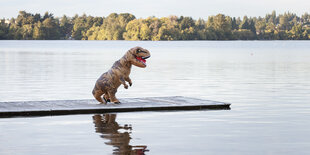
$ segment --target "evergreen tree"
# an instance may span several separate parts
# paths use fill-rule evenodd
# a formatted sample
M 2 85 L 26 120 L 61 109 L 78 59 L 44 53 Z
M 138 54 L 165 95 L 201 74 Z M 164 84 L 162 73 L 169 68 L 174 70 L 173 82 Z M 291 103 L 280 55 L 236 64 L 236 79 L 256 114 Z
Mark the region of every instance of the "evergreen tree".
M 65 15 L 60 19 L 60 29 L 61 37 L 67 39 L 71 37 L 71 33 L 73 28 L 73 25 L 70 19 Z

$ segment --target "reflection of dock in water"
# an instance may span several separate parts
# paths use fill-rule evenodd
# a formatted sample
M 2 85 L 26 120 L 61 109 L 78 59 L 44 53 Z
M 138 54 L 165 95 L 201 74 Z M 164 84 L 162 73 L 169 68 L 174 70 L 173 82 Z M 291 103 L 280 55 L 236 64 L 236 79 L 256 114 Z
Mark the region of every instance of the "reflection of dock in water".
M 122 155 L 144 155 L 144 152 L 148 151 L 146 148 L 148 147 L 144 145 L 139 146 L 135 146 L 129 145 L 131 137 L 130 136 L 132 129 L 131 125 L 129 125 L 125 124 L 124 126 L 120 126 L 116 121 L 116 114 L 108 114 L 98 115 L 98 114 L 93 116 L 93 121 L 95 125 L 95 129 L 97 133 L 101 133 L 103 134 L 99 137 L 110 140 L 110 141 L 104 144 L 111 145 L 115 148 L 113 154 Z M 124 131 L 125 132 L 120 132 L 119 129 L 123 129 Z

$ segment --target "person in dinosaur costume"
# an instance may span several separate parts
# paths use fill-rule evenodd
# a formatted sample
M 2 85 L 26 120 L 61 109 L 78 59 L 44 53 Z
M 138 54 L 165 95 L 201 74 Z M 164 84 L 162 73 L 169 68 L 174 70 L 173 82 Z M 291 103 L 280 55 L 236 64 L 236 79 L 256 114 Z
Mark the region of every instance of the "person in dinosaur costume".
M 150 52 L 147 50 L 143 48 L 137 46 L 137 47 L 132 48 L 126 52 L 126 53 L 122 58 L 115 62 L 110 70 L 102 74 L 96 82 L 93 90 L 92 93 L 96 100 L 102 103 L 112 102 L 117 104 L 121 102 L 115 97 L 118 88 L 121 84 L 124 85 L 124 89 L 128 89 L 128 84 L 127 86 L 126 81 L 128 82 L 130 86 L 132 85 L 132 81 L 129 77 L 131 70 L 132 65 L 134 65 L 138 67 L 144 68 L 147 66 L 146 63 L 146 59 L 150 57 Z M 100 96 L 104 95 L 103 98 Z

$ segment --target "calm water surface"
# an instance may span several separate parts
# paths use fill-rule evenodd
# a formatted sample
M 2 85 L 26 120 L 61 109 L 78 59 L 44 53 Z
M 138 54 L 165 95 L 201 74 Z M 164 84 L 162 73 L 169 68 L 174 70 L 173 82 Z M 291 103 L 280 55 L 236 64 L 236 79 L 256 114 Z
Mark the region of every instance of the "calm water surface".
M 65 99 L 87 99 L 92 98 L 91 91 L 96 80 L 101 74 L 109 69 L 115 60 L 119 59 L 129 48 L 139 45 L 150 50 L 152 56 L 147 61 L 148 67 L 144 69 L 138 68 L 133 68 L 131 75 L 133 86 L 126 90 L 121 87 L 116 95 L 120 98 L 162 96 L 173 96 L 177 95 L 207 99 L 232 103 L 231 110 L 209 111 L 188 111 L 142 112 L 107 114 L 76 115 L 28 118 L 0 118 L 0 154 L 126 154 L 130 153 L 163 154 L 310 154 L 310 146 L 310 41 L 204 41 L 148 42 L 120 41 L 0 41 L 0 101 L 60 100 Z

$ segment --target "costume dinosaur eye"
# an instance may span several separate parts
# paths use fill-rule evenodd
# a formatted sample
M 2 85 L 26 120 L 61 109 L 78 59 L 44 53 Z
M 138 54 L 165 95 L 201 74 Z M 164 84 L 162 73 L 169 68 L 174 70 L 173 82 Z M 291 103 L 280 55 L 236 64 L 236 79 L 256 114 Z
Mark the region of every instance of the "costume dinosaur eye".
M 137 53 L 148 53 L 144 51 L 140 49 L 139 50 L 138 48 Z

